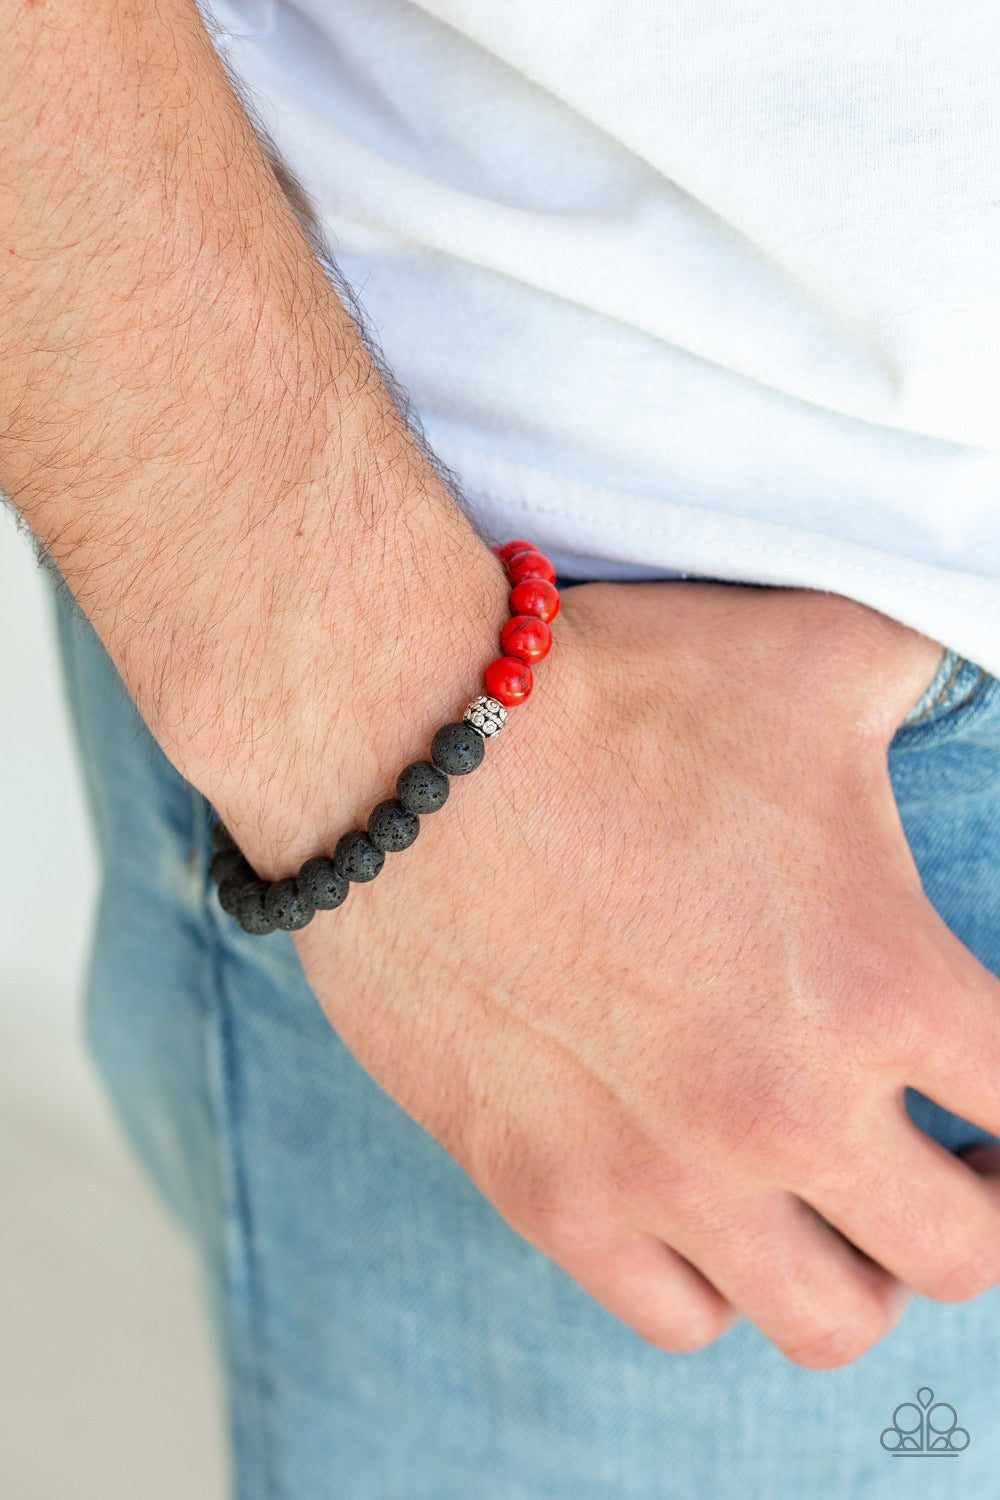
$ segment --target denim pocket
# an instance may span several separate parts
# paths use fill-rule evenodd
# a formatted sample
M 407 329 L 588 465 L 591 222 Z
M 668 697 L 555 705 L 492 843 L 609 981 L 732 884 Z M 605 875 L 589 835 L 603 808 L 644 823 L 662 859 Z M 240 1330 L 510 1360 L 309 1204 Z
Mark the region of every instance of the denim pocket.
M 982 668 L 951 650 L 946 650 L 938 670 L 932 682 L 898 727 L 896 738 L 908 743 L 927 735 L 956 732 L 969 721 L 1000 702 L 1000 683 Z

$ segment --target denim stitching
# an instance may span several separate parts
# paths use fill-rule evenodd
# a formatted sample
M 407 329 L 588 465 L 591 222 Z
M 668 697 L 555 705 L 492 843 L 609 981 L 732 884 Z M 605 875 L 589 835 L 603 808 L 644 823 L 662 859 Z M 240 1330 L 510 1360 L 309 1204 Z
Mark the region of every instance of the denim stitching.
M 192 787 L 203 857 L 202 875 L 203 885 L 202 933 L 208 962 L 212 1009 L 209 1026 L 210 1072 L 216 1089 L 217 1137 L 222 1180 L 223 1252 L 228 1283 L 222 1291 L 231 1325 L 225 1335 L 233 1341 L 225 1355 L 230 1385 L 226 1393 L 228 1406 L 236 1394 L 256 1405 L 256 1419 L 239 1421 L 231 1408 L 227 1412 L 233 1485 L 240 1487 L 234 1500 L 262 1500 L 276 1493 L 271 1427 L 272 1393 L 265 1351 L 267 1337 L 245 1167 L 238 1137 L 238 1107 L 233 1044 L 234 1009 L 226 971 L 225 952 L 214 886 L 207 875 L 212 851 L 209 838 L 210 815 L 208 802 Z
M 965 658 L 957 656 L 951 672 L 944 686 L 932 702 L 916 717 L 907 721 L 906 727 L 909 728 L 919 724 L 933 713 L 946 698 L 962 669 L 966 664 Z
M 971 726 L 978 724 L 984 715 L 992 718 L 1000 706 L 1000 681 L 984 669 L 977 669 L 977 676 L 968 691 L 964 691 L 960 702 L 917 724 L 901 724 L 893 740 L 893 747 L 901 750 L 908 746 L 922 745 L 929 736 L 939 739 L 953 739 L 968 733 Z M 967 670 L 974 664 L 966 663 Z
M 977 695 L 987 676 L 986 670 L 980 668 L 976 679 L 960 702 L 954 705 L 950 712 L 954 714 L 964 709 Z

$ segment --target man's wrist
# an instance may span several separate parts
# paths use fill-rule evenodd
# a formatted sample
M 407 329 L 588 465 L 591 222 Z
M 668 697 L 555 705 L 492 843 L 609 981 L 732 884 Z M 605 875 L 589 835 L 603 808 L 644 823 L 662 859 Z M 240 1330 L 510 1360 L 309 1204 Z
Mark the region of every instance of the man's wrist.
M 9 41 L 0 215 L 13 247 L 2 270 L 0 482 L 50 554 L 95 626 L 154 735 L 180 770 L 246 830 L 262 861 L 275 860 L 349 814 L 414 739 L 449 715 L 494 652 L 505 592 L 500 569 L 414 443 L 286 202 L 228 85 L 192 3 L 169 0 L 161 7 L 72 0 L 56 14 L 0 3 Z
M 234 708 L 199 744 L 187 740 L 185 774 L 209 797 L 260 874 L 268 878 L 286 874 L 362 820 L 371 806 L 391 794 L 397 774 L 407 762 L 426 757 L 433 732 L 443 723 L 456 719 L 479 689 L 486 664 L 497 654 L 497 634 L 506 617 L 506 583 L 500 565 L 446 496 L 427 496 L 414 512 L 412 487 L 398 505 L 396 530 L 375 537 L 369 558 L 330 560 L 329 576 L 300 589 L 293 583 L 284 623 L 261 634 L 258 671 L 248 671 L 240 651 L 234 653 L 227 683 L 214 689 L 218 700 Z

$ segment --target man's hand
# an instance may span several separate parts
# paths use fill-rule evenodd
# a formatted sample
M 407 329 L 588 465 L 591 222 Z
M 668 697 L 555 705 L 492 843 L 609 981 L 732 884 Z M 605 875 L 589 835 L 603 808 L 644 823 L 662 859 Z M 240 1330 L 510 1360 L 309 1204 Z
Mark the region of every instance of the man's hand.
M 924 899 L 896 817 L 884 761 L 891 728 L 933 673 L 935 647 L 863 609 L 825 596 L 673 585 L 571 590 L 533 701 L 405 858 L 297 937 L 308 975 L 331 1021 L 372 1075 L 458 1159 L 504 1216 L 617 1315 L 664 1348 L 697 1348 L 739 1310 L 803 1364 L 839 1364 L 868 1348 L 896 1316 L 899 1281 L 943 1299 L 972 1296 L 1000 1277 L 1000 1211 L 992 1188 L 907 1123 L 904 1084 L 1000 1133 L 995 983 L 947 932 Z M 172 762 L 213 801 L 262 875 L 288 874 L 355 822 L 470 695 L 495 647 L 506 592 L 502 573 L 412 441 L 282 196 L 189 0 L 0 0 L 0 483 L 56 560 Z
M 1000 1190 L 913 1127 L 903 1109 L 908 1084 L 1000 1134 L 1000 986 L 946 929 L 925 898 L 901 829 L 887 773 L 886 750 L 895 726 L 931 679 L 941 651 L 931 642 L 848 600 L 812 593 L 679 584 L 599 585 L 569 590 L 533 699 L 405 856 L 390 856 L 380 878 L 295 937 L 309 980 L 338 1033 L 376 1080 L 456 1158 L 507 1221 L 649 1342 L 677 1352 L 704 1346 L 742 1312 L 795 1363 L 822 1368 L 852 1361 L 894 1326 L 910 1289 L 943 1301 L 968 1299 L 1000 1280 Z

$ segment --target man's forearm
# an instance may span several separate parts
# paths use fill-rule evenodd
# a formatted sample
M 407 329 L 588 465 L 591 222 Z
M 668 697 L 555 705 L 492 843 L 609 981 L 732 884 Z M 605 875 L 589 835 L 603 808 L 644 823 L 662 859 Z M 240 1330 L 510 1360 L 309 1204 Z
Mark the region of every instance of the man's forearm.
M 95 491 L 91 513 L 157 462 L 167 466 L 170 489 L 177 459 L 213 464 L 225 476 L 216 415 L 246 416 L 245 394 L 252 389 L 276 427 L 294 425 L 294 404 L 308 408 L 326 397 L 338 403 L 359 375 L 347 321 L 302 240 L 234 100 L 191 0 L 170 0 L 156 8 L 101 0 L 30 9 L 21 1 L 6 4 L 1 216 L 6 244 L 2 275 L 3 430 L 0 476 L 45 528 L 58 533 L 77 487 Z M 89 549 L 95 529 L 90 522 L 73 541 Z M 232 448 L 247 444 L 247 433 L 229 432 Z
M 408 694 L 419 718 L 447 707 L 421 686 L 444 651 L 441 693 L 487 661 L 503 588 L 501 574 L 411 439 L 275 180 L 190 0 L 165 0 L 155 7 L 129 0 L 60 0 L 58 7 L 0 0 L 5 59 L 0 144 L 0 483 L 45 545 L 101 635 L 160 741 L 179 765 L 211 795 L 217 782 L 242 779 L 251 802 L 267 785 L 294 823 L 298 794 L 275 788 L 277 745 L 294 714 L 303 743 L 361 740 L 386 706 Z M 451 624 L 443 642 L 429 636 L 445 610 Z M 405 746 L 389 729 L 383 740 L 387 759 Z M 468 578 L 461 609 L 455 609 L 454 577 Z M 320 818 L 345 812 L 336 796 Z

